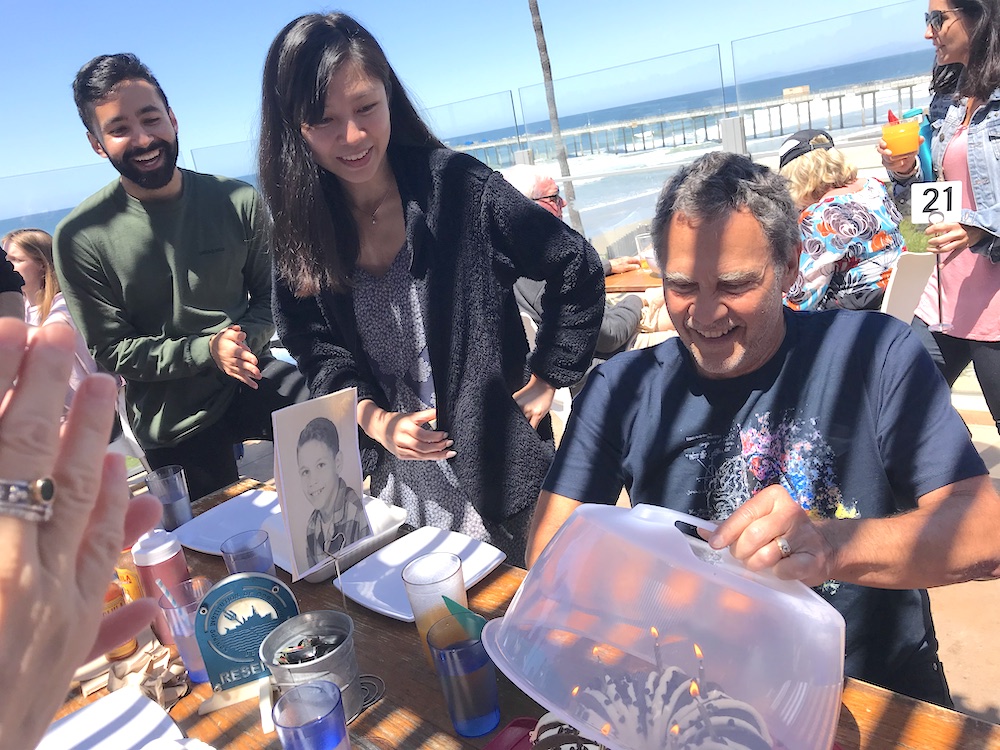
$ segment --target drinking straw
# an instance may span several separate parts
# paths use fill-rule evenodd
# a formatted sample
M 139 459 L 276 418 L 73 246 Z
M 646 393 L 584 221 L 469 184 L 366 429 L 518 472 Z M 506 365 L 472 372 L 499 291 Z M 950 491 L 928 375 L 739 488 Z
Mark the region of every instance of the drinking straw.
M 180 606 L 167 587 L 161 579 L 157 578 L 155 582 L 172 608 L 180 610 Z M 191 623 L 183 616 L 180 620 L 180 627 L 183 632 L 177 635 L 188 636 L 193 635 L 193 623 Z
M 179 609 L 180 606 L 167 587 L 161 579 L 157 578 L 155 582 L 172 608 Z

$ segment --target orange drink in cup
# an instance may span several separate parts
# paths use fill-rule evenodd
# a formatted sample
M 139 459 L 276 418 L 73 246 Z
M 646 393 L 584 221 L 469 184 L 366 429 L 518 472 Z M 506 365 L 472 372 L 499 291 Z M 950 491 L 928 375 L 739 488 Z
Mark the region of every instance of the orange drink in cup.
M 883 125 L 882 130 L 882 136 L 888 150 L 894 155 L 916 153 L 919 148 L 919 136 L 920 122 L 915 120 Z
M 437 550 L 411 560 L 403 569 L 402 576 L 405 590 L 414 615 L 420 641 L 428 664 L 433 669 L 434 665 L 427 639 L 427 631 L 439 620 L 450 614 L 442 597 L 446 596 L 464 607 L 468 606 L 461 559 L 458 555 Z

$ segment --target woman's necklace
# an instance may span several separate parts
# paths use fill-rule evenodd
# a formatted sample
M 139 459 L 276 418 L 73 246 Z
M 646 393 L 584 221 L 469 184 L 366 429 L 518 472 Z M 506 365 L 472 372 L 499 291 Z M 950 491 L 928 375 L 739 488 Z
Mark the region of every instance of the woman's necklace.
M 370 215 L 372 227 L 377 224 L 377 213 L 385 202 L 391 192 L 394 185 L 390 181 L 390 185 Z M 367 210 L 362 210 L 363 213 L 368 213 Z M 358 210 L 361 210 L 359 207 Z
M 967 111 L 963 123 L 963 127 L 967 127 L 971 124 L 971 120 L 979 106 L 979 100 L 975 97 L 970 97 L 967 101 Z

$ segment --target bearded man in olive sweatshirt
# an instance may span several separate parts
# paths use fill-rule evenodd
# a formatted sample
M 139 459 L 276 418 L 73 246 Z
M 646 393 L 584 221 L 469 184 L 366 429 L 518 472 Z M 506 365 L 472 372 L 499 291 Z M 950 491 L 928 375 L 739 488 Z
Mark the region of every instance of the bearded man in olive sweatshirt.
M 239 479 L 232 445 L 248 438 L 271 439 L 270 411 L 307 398 L 304 381 L 293 366 L 271 358 L 268 343 L 273 333 L 267 215 L 256 191 L 246 183 L 177 168 L 177 122 L 162 90 L 149 69 L 132 54 L 100 55 L 82 68 L 73 83 L 74 98 L 93 150 L 113 164 L 121 177 L 82 202 L 56 229 L 54 250 L 57 273 L 69 308 L 98 363 L 125 378 L 128 417 L 151 466 L 183 465 L 193 499 Z

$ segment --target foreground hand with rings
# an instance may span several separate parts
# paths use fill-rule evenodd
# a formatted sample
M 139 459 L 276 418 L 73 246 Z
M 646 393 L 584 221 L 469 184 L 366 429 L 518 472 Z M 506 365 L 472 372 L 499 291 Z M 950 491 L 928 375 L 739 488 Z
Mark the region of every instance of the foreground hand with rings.
M 0 318 L 0 482 L 9 487 L 51 478 L 53 494 L 51 518 L 33 520 L 0 512 L 0 671 L 7 687 L 0 705 L 0 748 L 34 748 L 64 698 L 72 675 L 79 665 L 129 638 L 150 622 L 157 609 L 152 598 L 129 605 L 102 619 L 103 594 L 114 574 L 112 566 L 120 550 L 157 522 L 161 509 L 155 498 L 129 499 L 123 457 L 106 453 L 117 392 L 115 381 L 108 375 L 90 376 L 79 387 L 62 432 L 59 424 L 64 401 L 52 395 L 65 392 L 74 356 L 74 334 L 69 326 L 53 325 L 33 330 L 29 342 L 28 328 L 18 320 Z
M 822 522 L 816 524 L 780 485 L 771 485 L 763 489 L 737 509 L 708 539 L 714 549 L 730 548 L 730 553 L 752 570 L 771 569 L 778 578 L 799 580 L 810 586 L 817 586 L 832 578 L 835 562 L 834 548 L 822 532 Z

